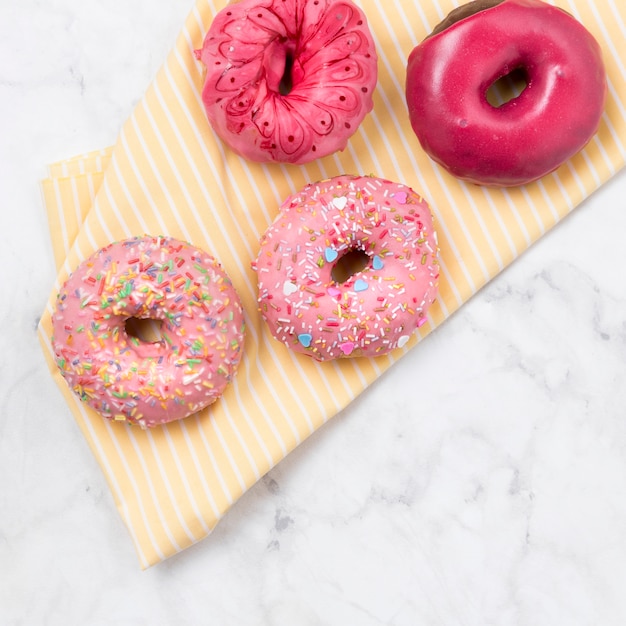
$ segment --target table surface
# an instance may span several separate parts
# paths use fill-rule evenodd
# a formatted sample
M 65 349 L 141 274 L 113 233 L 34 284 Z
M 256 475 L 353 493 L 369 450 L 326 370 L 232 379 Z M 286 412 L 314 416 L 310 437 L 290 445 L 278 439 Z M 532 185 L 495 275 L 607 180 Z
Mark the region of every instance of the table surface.
M 56 275 L 38 183 L 48 163 L 113 143 L 120 127 L 164 59 L 193 0 L 55 0 L 0 1 L 0 177 L 3 280 L 0 287 L 0 492 L 0 624 L 163 624 L 520 625 L 626 624 L 626 283 L 622 269 L 626 264 L 626 172 L 621 172 L 470 301 L 343 412 L 308 439 L 256 485 L 231 510 L 208 539 L 175 557 L 142 573 L 101 471 L 46 368 L 35 329 Z

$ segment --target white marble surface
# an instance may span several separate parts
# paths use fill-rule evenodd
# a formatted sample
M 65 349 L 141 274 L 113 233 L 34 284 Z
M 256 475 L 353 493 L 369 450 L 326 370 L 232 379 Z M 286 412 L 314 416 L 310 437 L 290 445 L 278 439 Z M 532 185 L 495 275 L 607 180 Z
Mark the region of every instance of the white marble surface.
M 207 540 L 147 572 L 140 572 L 131 543 L 100 471 L 47 371 L 34 329 L 55 276 L 38 184 L 48 162 L 113 143 L 119 127 L 163 60 L 193 0 L 0 0 L 0 223 L 2 279 L 0 286 L 0 599 L 0 625 L 200 624 L 238 625 L 499 625 L 535 626 L 622 625 L 626 623 L 626 286 L 622 267 L 626 266 L 626 171 L 621 174 L 536 245 L 339 416 L 315 434 L 242 498 Z

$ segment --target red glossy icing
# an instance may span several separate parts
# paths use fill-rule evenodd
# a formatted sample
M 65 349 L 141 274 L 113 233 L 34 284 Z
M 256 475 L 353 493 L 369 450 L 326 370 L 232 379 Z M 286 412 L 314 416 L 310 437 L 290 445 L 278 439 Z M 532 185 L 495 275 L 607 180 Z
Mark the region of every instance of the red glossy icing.
M 363 12 L 349 0 L 244 0 L 223 9 L 214 19 L 202 48 L 196 54 L 207 68 L 202 96 L 208 119 L 218 135 L 239 154 L 252 160 L 304 163 L 345 148 L 347 141 L 373 106 L 372 96 L 377 80 L 377 59 L 374 44 Z M 291 75 L 288 86 L 283 79 L 286 73 Z
M 606 77 L 599 44 L 579 22 L 566 12 L 537 0 L 505 0 L 500 4 L 470 16 L 418 44 L 408 59 L 406 94 L 411 124 L 424 150 L 454 176 L 474 183 L 501 186 L 521 185 L 537 179 L 552 171 L 584 147 L 598 128 L 606 97 Z M 490 105 L 485 94 L 492 84 L 516 68 L 522 68 L 527 76 L 527 85 L 520 95 L 499 107 Z

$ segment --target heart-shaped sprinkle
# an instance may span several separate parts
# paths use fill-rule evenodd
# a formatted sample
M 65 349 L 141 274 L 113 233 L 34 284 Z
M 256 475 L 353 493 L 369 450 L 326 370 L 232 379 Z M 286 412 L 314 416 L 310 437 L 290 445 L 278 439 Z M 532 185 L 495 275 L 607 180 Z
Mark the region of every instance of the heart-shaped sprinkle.
M 418 320 L 417 327 L 419 328 L 424 325 L 427 321 L 427 317 L 422 317 Z
M 399 347 L 397 348 L 401 348 L 405 346 L 409 340 L 410 337 L 407 335 L 402 335 L 398 340 L 397 346 Z
M 286 281 L 283 285 L 283 295 L 288 296 L 298 291 L 298 286 L 292 282 L 290 281 Z
M 327 262 L 331 263 L 332 262 L 336 260 L 338 256 L 338 252 L 334 249 L 329 247 L 327 247 L 324 252 L 324 256 Z
M 343 196 L 341 197 L 337 197 L 333 198 L 332 202 L 333 206 L 339 210 L 343 210 L 347 204 L 347 197 Z
M 373 258 L 372 265 L 374 270 L 381 270 L 384 266 L 383 260 L 382 260 L 380 256 L 376 255 Z
M 310 347 L 312 340 L 312 335 L 308 333 L 303 333 L 298 335 L 298 340 L 302 346 L 306 348 Z
M 354 284 L 354 291 L 359 292 L 367 290 L 369 285 L 368 284 L 365 280 L 361 279 L 357 279 Z
M 332 287 L 327 287 L 327 292 L 330 296 L 335 297 L 339 296 L 341 295 L 341 291 L 339 288 L 330 286 Z
M 353 352 L 355 346 L 354 342 L 348 341 L 339 345 L 339 347 L 346 356 L 349 355 Z
M 403 191 L 399 191 L 401 192 L 395 192 L 393 196 L 396 202 L 403 205 L 406 204 L 408 198 L 408 194 Z

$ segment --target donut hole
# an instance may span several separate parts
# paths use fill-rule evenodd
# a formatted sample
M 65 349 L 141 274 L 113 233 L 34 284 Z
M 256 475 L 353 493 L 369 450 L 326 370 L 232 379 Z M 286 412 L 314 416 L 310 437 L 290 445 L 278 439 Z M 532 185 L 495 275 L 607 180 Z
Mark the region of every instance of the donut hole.
M 290 94 L 293 88 L 293 75 L 294 55 L 289 49 L 286 52 L 284 68 L 282 76 L 279 82 L 278 89 L 279 94 L 285 96 Z
M 141 318 L 131 317 L 125 320 L 125 330 L 128 335 L 135 338 L 144 343 L 158 343 L 162 338 L 162 320 L 147 318 Z
M 366 268 L 370 261 L 370 258 L 363 250 L 354 248 L 348 251 L 337 259 L 331 271 L 331 277 L 336 284 L 343 284 L 355 274 Z
M 528 76 L 526 70 L 522 67 L 518 67 L 493 82 L 486 92 L 486 98 L 489 104 L 495 108 L 498 108 L 515 99 L 525 90 L 528 85 Z

